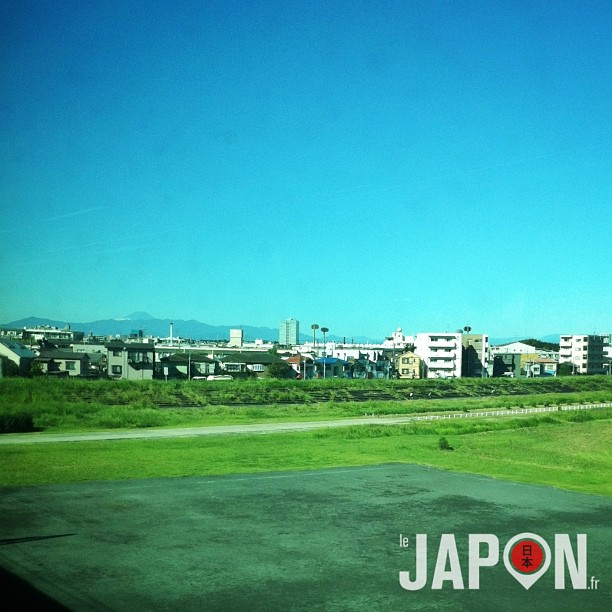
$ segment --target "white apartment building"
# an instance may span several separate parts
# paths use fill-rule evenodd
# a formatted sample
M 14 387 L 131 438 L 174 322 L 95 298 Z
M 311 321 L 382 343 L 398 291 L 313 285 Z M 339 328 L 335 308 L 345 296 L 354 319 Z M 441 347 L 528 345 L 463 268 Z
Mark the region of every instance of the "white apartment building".
M 603 374 L 607 373 L 607 369 L 606 348 L 608 344 L 608 336 L 600 335 L 560 335 L 559 363 L 573 363 L 574 373 L 579 374 Z
M 427 378 L 450 378 L 461 377 L 462 367 L 462 333 L 441 333 L 417 333 L 414 339 L 415 353 L 425 362 Z

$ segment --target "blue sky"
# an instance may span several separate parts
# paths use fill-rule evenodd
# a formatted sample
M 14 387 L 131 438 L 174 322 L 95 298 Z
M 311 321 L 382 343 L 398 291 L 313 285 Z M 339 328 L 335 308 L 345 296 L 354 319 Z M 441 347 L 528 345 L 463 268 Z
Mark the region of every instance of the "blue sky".
M 610 255 L 612 178 L 612 3 L 606 1 L 366 1 L 190 1 L 180 2 L 5 2 L 0 10 L 2 69 L 0 75 L 0 323 L 31 315 L 79 322 L 122 316 L 138 309 L 162 318 L 195 319 L 211 324 L 278 326 L 279 320 L 293 316 L 307 329 L 315 321 L 337 335 L 383 337 L 399 326 L 406 332 L 452 330 L 469 323 L 475 331 L 501 336 L 612 332 L 612 268 Z

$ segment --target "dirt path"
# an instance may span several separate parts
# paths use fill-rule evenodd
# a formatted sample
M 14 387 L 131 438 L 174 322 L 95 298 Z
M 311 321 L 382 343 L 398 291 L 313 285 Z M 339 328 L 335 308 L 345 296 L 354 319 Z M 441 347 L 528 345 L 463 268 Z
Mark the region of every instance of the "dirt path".
M 515 416 L 536 413 L 605 408 L 612 407 L 612 402 L 592 404 L 497 410 L 440 414 L 436 415 L 369 416 L 320 421 L 288 422 L 273 422 L 269 423 L 154 429 L 117 430 L 76 433 L 38 433 L 6 434 L 0 435 L 0 446 L 7 445 L 41 443 L 107 440 L 191 437 L 211 435 L 248 434 L 265 434 L 315 430 L 323 428 L 368 425 L 392 425 L 418 421 Z
M 325 421 L 286 422 L 278 423 L 231 425 L 156 429 L 142 429 L 65 434 L 45 433 L 7 434 L 0 437 L 0 445 L 54 442 L 89 441 L 94 440 L 139 439 L 189 437 L 211 435 L 242 434 L 263 434 L 311 430 L 321 428 L 371 424 L 398 424 L 412 421 L 415 417 L 364 417 Z

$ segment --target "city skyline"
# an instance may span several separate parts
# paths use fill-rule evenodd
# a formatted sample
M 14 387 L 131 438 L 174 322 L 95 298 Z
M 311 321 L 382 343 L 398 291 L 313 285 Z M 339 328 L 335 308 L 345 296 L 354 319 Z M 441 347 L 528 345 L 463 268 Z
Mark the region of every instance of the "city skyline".
M 612 4 L 605 2 L 469 2 L 310 3 L 306 6 L 270 0 L 250 6 L 236 0 L 217 5 L 189 0 L 180 5 L 111 0 L 93 7 L 65 1 L 57 5 L 4 5 L 0 10 L 3 38 L 0 199 L 0 322 L 36 316 L 69 321 L 94 321 L 140 310 L 168 319 L 193 319 L 213 325 L 249 325 L 276 328 L 282 319 L 296 317 L 305 333 L 312 322 L 329 327 L 331 334 L 383 338 L 395 329 L 448 331 L 467 325 L 495 337 L 538 337 L 562 333 L 608 333 L 612 327 L 612 274 L 605 240 L 612 232 L 612 80 Z
M 304 325 L 299 331 L 300 321 L 292 318 L 279 322 L 278 327 L 257 326 L 248 324 L 212 326 L 203 321 L 174 319 L 159 319 L 145 312 L 136 312 L 126 317 L 103 319 L 92 321 L 58 320 L 36 317 L 0 322 L 0 329 L 66 329 L 96 336 L 128 336 L 142 333 L 143 337 L 164 338 L 181 338 L 196 341 L 231 341 L 231 330 L 242 330 L 244 342 L 252 342 L 262 339 L 268 342 L 277 342 L 281 345 L 306 344 L 311 343 L 313 338 L 312 324 Z M 469 326 L 462 328 L 435 329 L 431 328 L 414 329 L 402 326 L 393 327 L 385 334 L 378 337 L 368 336 L 357 332 L 346 334 L 337 333 L 326 327 L 315 323 L 317 327 L 316 331 L 317 343 L 323 343 L 323 335 L 321 329 L 325 328 L 328 342 L 341 344 L 382 343 L 386 340 L 397 339 L 401 331 L 402 338 L 415 337 L 419 334 L 438 333 L 448 334 L 461 333 L 486 335 L 492 344 L 503 344 L 520 340 L 534 339 L 549 342 L 558 342 L 565 332 L 549 334 L 533 334 L 529 336 L 502 336 L 491 334 L 486 330 L 474 330 Z M 283 331 L 283 324 L 294 324 L 297 342 L 285 342 L 290 326 Z M 597 332 L 587 332 L 583 330 L 578 335 L 596 334 L 607 336 L 611 335 L 609 331 Z M 571 331 L 575 336 L 576 330 Z

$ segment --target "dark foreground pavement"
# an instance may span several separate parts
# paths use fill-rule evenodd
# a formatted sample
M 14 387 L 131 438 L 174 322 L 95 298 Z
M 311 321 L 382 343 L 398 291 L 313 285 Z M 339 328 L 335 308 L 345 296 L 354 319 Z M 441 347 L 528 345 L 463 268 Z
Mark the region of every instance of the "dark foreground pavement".
M 607 610 L 612 608 L 610 563 L 612 499 L 437 470 L 411 465 L 387 465 L 375 467 L 333 469 L 302 472 L 90 483 L 0 489 L 0 560 L 4 609 L 137 610 L 427 610 Z M 568 533 L 575 546 L 577 532 L 588 534 L 588 576 L 598 580 L 597 589 L 574 590 L 568 576 L 565 590 L 554 590 L 554 563 L 536 584 L 527 591 L 506 571 L 502 558 L 504 545 L 513 535 L 534 531 L 554 548 L 555 533 Z M 498 536 L 501 550 L 498 565 L 480 569 L 480 590 L 468 590 L 467 534 L 490 533 Z M 430 589 L 440 537 L 444 533 L 455 534 L 465 589 L 455 591 L 447 581 L 439 591 Z M 415 533 L 428 533 L 428 582 L 422 590 L 409 592 L 399 586 L 399 571 L 415 569 Z M 21 597 L 21 603 L 6 607 L 10 588 Z M 400 533 L 409 537 L 410 547 L 400 548 Z

